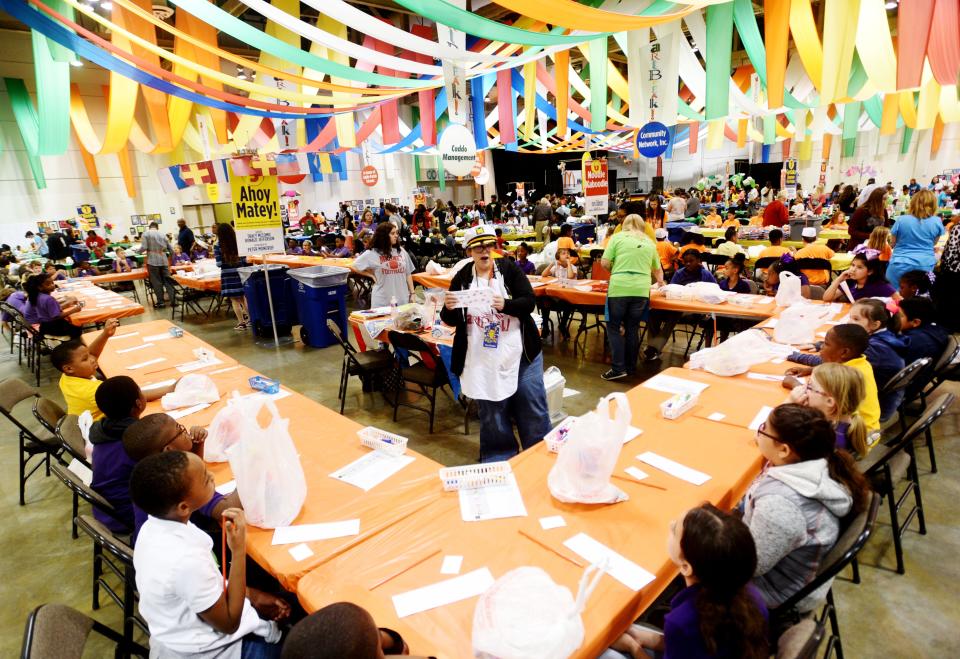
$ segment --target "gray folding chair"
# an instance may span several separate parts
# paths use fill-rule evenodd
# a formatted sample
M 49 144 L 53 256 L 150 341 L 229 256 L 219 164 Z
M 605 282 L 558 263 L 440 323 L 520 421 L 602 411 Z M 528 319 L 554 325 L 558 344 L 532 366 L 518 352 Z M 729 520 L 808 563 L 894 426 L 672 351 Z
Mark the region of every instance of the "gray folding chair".
M 60 443 L 52 433 L 48 434 L 44 428 L 36 431 L 23 423 L 14 413 L 14 409 L 22 402 L 40 397 L 38 390 L 18 378 L 9 378 L 0 383 L 0 413 L 12 423 L 18 431 L 19 451 L 19 495 L 20 505 L 25 505 L 25 485 L 28 478 L 34 474 L 40 466 L 45 465 L 47 476 L 50 472 L 50 456 L 59 457 Z M 39 458 L 28 471 L 28 467 L 34 458 Z
M 114 630 L 66 605 L 52 603 L 42 605 L 33 610 L 27 619 L 21 651 L 21 659 L 81 659 L 91 632 L 95 632 L 116 644 L 115 656 L 120 656 L 124 642 L 123 636 Z

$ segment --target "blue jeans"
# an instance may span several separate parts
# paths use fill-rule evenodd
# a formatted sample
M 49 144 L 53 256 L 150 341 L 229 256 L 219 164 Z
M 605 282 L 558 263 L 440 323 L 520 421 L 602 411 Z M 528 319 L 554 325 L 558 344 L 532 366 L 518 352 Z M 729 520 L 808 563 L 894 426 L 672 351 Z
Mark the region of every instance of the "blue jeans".
M 488 462 L 506 460 L 518 454 L 521 449 L 526 449 L 541 441 L 550 429 L 550 423 L 543 378 L 543 358 L 541 352 L 529 365 L 521 355 L 518 377 L 518 386 L 515 393 L 502 401 L 477 400 L 480 423 L 480 462 Z M 512 429 L 515 422 L 520 439 L 519 445 Z
M 607 297 L 607 315 L 608 325 L 607 334 L 610 346 L 612 361 L 612 370 L 618 373 L 634 373 L 637 364 L 639 351 L 639 325 L 650 298 L 635 296 Z M 624 336 L 620 335 L 621 326 L 624 326 Z
M 242 638 L 241 655 L 241 659 L 279 659 L 281 655 L 282 642 L 276 643 L 268 643 L 263 637 L 252 634 L 248 634 Z

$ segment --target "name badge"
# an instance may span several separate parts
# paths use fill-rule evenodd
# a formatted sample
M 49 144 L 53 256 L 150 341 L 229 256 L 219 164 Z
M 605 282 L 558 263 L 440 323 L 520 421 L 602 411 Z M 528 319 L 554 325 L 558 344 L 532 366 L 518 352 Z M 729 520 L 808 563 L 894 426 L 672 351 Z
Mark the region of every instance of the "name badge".
M 494 349 L 498 347 L 500 331 L 500 324 L 497 322 L 491 322 L 484 326 L 483 337 L 483 348 L 492 348 Z

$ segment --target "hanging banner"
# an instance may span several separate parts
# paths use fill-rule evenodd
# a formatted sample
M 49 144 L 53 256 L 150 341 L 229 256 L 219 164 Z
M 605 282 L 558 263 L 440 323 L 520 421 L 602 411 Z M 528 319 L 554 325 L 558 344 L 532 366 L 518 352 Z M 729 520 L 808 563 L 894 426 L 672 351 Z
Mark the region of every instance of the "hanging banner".
M 796 158 L 789 158 L 784 161 L 783 174 L 783 188 L 785 191 L 787 199 L 793 200 L 797 195 L 798 169 L 798 163 Z
M 606 159 L 600 159 L 594 160 L 590 159 L 589 154 L 585 154 L 582 164 L 582 181 L 584 200 L 584 212 L 595 217 L 601 217 L 608 211 L 609 201 L 608 166 Z
M 448 103 L 448 116 L 452 123 L 467 125 L 469 116 L 469 102 L 465 62 L 459 59 L 443 58 L 441 62 L 445 89 Z M 440 23 L 436 23 L 438 42 L 449 48 L 454 48 L 460 51 L 466 51 L 466 34 L 461 31 Z M 465 9 L 465 0 L 456 0 L 453 4 Z
M 630 121 L 635 125 L 640 125 L 645 121 L 657 121 L 668 126 L 676 125 L 678 112 L 679 57 L 680 21 L 656 27 L 656 41 L 649 42 L 649 30 L 638 30 L 628 33 L 628 67 L 630 90 Z M 641 112 L 635 115 L 636 108 Z
M 818 185 L 825 187 L 826 183 L 827 161 L 822 161 L 820 167 L 820 172 L 818 181 Z
M 518 200 L 525 198 L 525 182 L 517 182 L 515 185 L 515 193 Z
M 231 175 L 230 179 L 233 211 L 237 236 L 238 252 L 241 256 L 254 254 L 279 253 L 284 251 L 282 218 L 280 211 L 277 176 L 243 176 Z
M 361 171 L 361 181 L 366 185 L 371 187 L 377 184 L 379 177 L 377 169 L 370 165 L 366 165 Z
M 669 146 L 671 137 L 669 129 L 664 124 L 653 121 L 646 124 L 639 129 L 636 134 L 636 144 L 637 150 L 641 156 L 648 158 L 656 158 L 665 153 Z
M 472 132 L 463 125 L 452 124 L 445 128 L 439 139 L 438 149 L 444 170 L 456 176 L 466 176 L 470 173 L 476 159 L 476 144 Z

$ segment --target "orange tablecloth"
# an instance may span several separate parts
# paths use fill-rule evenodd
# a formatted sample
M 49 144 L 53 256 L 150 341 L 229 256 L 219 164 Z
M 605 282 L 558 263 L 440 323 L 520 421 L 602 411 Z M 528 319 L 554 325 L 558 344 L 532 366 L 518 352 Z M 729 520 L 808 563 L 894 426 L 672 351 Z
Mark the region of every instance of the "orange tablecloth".
M 417 273 L 412 276 L 415 283 L 418 283 L 425 288 L 434 288 L 449 289 L 454 274 L 449 273 L 441 275 L 431 275 L 424 273 Z M 546 286 L 551 283 L 557 280 L 553 277 L 543 277 L 536 275 L 528 275 L 528 279 L 533 287 L 534 292 L 537 297 L 542 296 L 546 294 Z
M 100 323 L 112 318 L 121 318 L 144 314 L 144 307 L 130 299 L 114 292 L 96 286 L 84 280 L 64 284 L 60 289 L 65 295 L 71 296 L 85 303 L 83 308 L 67 317 L 71 324 L 81 327 L 88 324 Z
M 219 274 L 214 277 L 190 277 L 178 274 L 173 274 L 172 278 L 183 286 L 199 290 L 219 293 L 221 289 L 221 280 Z
M 299 600 L 309 612 L 345 598 L 368 609 L 380 624 L 399 630 L 414 652 L 452 658 L 471 656 L 470 634 L 476 597 L 398 620 L 391 596 L 442 580 L 439 567 L 444 555 L 464 555 L 462 573 L 488 566 L 495 578 L 518 566 L 537 565 L 547 571 L 555 581 L 575 592 L 582 570 L 520 535 L 520 529 L 567 556 L 576 556 L 561 543 L 582 531 L 656 575 L 656 580 L 636 593 L 609 576 L 603 576 L 584 613 L 585 643 L 575 656 L 595 658 L 658 596 L 678 572 L 665 551 L 668 523 L 705 499 L 729 509 L 740 498 L 761 468 L 761 457 L 754 444 L 754 434 L 743 425 L 710 421 L 695 414 L 750 408 L 751 417 L 764 405 L 777 405 L 786 395 L 763 381 L 734 382 L 702 372 L 668 369 L 666 374 L 709 383 L 696 408 L 674 422 L 661 418 L 657 406 L 671 395 L 638 386 L 627 393 L 635 425 L 645 432 L 623 447 L 615 474 L 624 475 L 624 468 L 633 464 L 650 475 L 648 482 L 667 488 L 666 492 L 623 480 L 613 481 L 631 497 L 628 501 L 606 507 L 558 503 L 549 493 L 545 480 L 556 458 L 542 443 L 511 460 L 529 516 L 470 523 L 461 521 L 457 494 L 444 492 L 439 500 L 360 546 L 351 549 L 299 580 Z M 710 475 L 712 479 L 699 488 L 636 461 L 636 455 L 648 449 Z M 568 526 L 543 532 L 537 519 L 560 514 Z M 370 586 L 437 550 L 436 555 L 373 590 Z
M 307 572 L 401 520 L 438 498 L 440 487 L 437 471 L 441 465 L 409 450 L 415 461 L 368 492 L 329 477 L 331 473 L 370 452 L 361 446 L 355 432 L 363 426 L 293 391 L 289 396 L 276 401 L 280 415 L 290 420 L 290 433 L 297 447 L 308 485 L 307 499 L 294 525 L 360 519 L 360 535 L 307 543 L 315 554 L 299 563 L 289 553 L 290 545 L 272 545 L 273 530 L 248 527 L 247 552 L 288 589 L 295 590 L 299 579 Z M 226 399 L 234 389 L 243 394 L 251 393 L 247 378 L 258 374 L 188 333 L 181 338 L 154 340 L 155 345 L 145 349 L 118 354 L 119 350 L 143 344 L 146 337 L 169 333 L 172 322 L 160 320 L 125 328 L 109 341 L 100 358 L 100 367 L 106 375 L 128 375 L 143 385 L 180 376 L 174 366 L 195 360 L 194 349 L 204 347 L 224 362 L 195 371 L 210 376 L 218 386 L 222 399 L 208 408 L 178 420 L 186 426 L 207 425 L 226 404 Z M 207 464 L 219 485 L 232 479 L 229 463 Z M 160 357 L 167 361 L 130 371 L 127 366 Z M 148 405 L 148 413 L 161 411 L 158 401 Z
M 127 272 L 114 272 L 98 275 L 91 277 L 83 278 L 95 284 L 106 283 L 111 283 L 129 281 L 144 280 L 148 278 L 148 274 L 145 268 L 137 268 Z
M 321 265 L 336 266 L 348 268 L 354 275 L 370 277 L 367 272 L 358 270 L 354 268 L 355 259 L 351 258 L 334 258 L 330 257 L 279 254 L 275 255 L 267 255 L 266 257 L 255 255 L 246 257 L 248 263 L 252 264 L 263 263 L 265 259 L 267 264 L 276 264 L 285 265 L 291 268 L 297 268 Z

